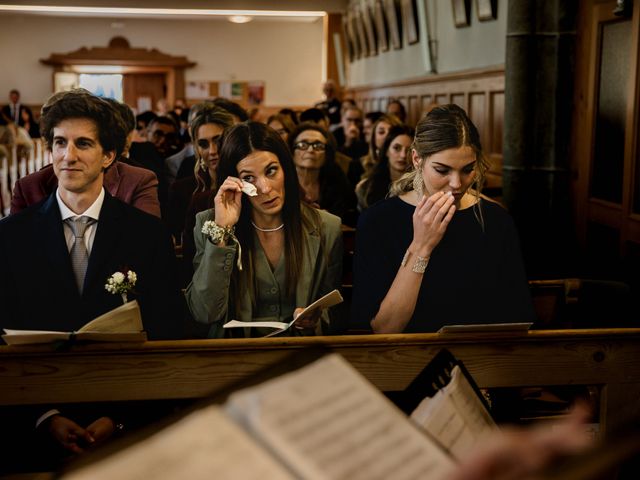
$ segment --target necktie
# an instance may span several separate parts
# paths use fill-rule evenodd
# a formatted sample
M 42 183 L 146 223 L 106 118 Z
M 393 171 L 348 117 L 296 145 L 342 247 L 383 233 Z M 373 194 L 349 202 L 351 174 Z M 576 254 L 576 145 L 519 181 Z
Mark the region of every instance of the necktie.
M 88 252 L 84 240 L 84 235 L 87 227 L 96 221 L 88 216 L 82 216 L 74 220 L 71 218 L 66 219 L 65 222 L 71 229 L 74 235 L 74 242 L 70 251 L 70 257 L 79 293 L 82 294 L 85 275 L 88 263 Z

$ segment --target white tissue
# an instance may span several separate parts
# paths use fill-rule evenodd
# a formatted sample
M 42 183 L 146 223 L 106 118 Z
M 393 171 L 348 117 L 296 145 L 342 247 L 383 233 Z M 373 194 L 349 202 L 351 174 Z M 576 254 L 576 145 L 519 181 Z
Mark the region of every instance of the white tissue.
M 242 192 L 250 196 L 257 196 L 257 191 L 256 186 L 252 184 L 243 180 L 242 183 L 243 183 Z

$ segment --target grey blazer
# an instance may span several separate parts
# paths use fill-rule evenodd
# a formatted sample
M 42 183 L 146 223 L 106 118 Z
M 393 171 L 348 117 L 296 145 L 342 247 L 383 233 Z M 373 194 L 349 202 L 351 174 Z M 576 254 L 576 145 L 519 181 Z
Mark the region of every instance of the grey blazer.
M 231 276 L 233 270 L 236 266 L 237 245 L 223 246 L 213 245 L 201 231 L 205 221 L 214 219 L 214 210 L 210 209 L 197 214 L 194 235 L 196 250 L 194 261 L 194 275 L 186 291 L 186 299 L 193 318 L 199 322 L 212 325 L 208 337 L 219 338 L 224 336 L 223 324 L 230 320 L 252 321 L 252 303 L 248 290 L 243 291 L 235 312 L 229 312 L 229 303 Z M 320 225 L 312 228 L 305 228 L 305 238 L 303 265 L 300 277 L 297 282 L 295 307 L 304 307 L 341 285 L 343 254 L 343 245 L 340 218 L 323 210 L 317 210 L 320 217 Z M 314 334 L 322 334 L 333 317 L 325 310 Z M 301 331 L 289 330 L 289 335 L 297 335 Z M 245 329 L 245 336 L 251 336 L 250 329 Z

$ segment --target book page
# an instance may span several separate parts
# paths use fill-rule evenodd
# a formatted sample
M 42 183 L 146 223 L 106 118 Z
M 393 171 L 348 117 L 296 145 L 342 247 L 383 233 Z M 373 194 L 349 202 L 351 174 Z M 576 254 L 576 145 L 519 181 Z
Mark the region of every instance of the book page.
M 291 327 L 297 319 L 318 308 L 328 308 L 337 304 L 341 303 L 343 299 L 339 291 L 336 289 L 325 295 L 308 306 L 295 318 L 289 323 L 272 321 L 271 323 L 266 321 L 260 322 L 251 322 L 232 320 L 224 324 L 222 328 L 255 327 L 261 327 L 274 328 L 279 330 L 265 336 L 269 337 L 280 333 Z
M 141 442 L 69 474 L 62 478 L 69 480 L 138 480 L 143 479 L 164 480 L 187 479 L 191 480 L 228 479 L 258 480 L 271 479 L 277 480 L 292 479 L 292 475 L 266 452 L 238 426 L 228 419 L 219 406 L 209 406 L 192 413 Z
M 418 430 L 401 411 L 339 355 L 331 354 L 294 372 L 286 374 L 257 386 L 236 392 L 230 396 L 226 404 L 228 412 L 295 472 L 297 477 L 308 479 L 336 479 L 363 480 L 392 478 L 396 480 L 426 478 L 433 480 L 441 478 L 454 467 L 454 463 L 432 440 Z
M 140 308 L 138 302 L 134 300 L 116 308 L 98 317 L 87 323 L 76 332 L 76 339 L 81 340 L 106 341 L 146 341 L 146 335 L 143 330 Z M 8 345 L 20 345 L 46 343 L 63 340 L 70 340 L 72 332 L 41 331 L 35 330 L 19 330 L 5 329 L 5 335 L 1 336 Z
M 492 433 L 497 427 L 476 392 L 468 381 L 459 367 L 455 366 L 452 372 L 451 379 L 448 385 L 439 391 L 432 397 L 428 397 L 421 402 L 411 415 L 411 419 L 437 439 L 457 459 L 463 459 L 488 434 Z
M 1 336 L 7 345 L 20 345 L 31 344 L 48 343 L 61 340 L 68 340 L 70 337 L 70 333 L 64 332 L 48 331 L 24 330 L 4 329 L 5 334 Z
M 526 333 L 534 323 L 528 322 L 522 322 L 520 323 L 505 323 L 483 324 L 451 325 L 446 325 L 440 328 L 437 333 L 443 334 L 450 333 L 478 333 L 503 332 L 507 333 L 511 332 L 516 333 Z
M 139 332 L 143 330 L 141 315 L 139 306 L 137 301 L 133 300 L 122 305 L 104 314 L 97 317 L 80 328 L 77 332 L 93 332 L 114 333 Z

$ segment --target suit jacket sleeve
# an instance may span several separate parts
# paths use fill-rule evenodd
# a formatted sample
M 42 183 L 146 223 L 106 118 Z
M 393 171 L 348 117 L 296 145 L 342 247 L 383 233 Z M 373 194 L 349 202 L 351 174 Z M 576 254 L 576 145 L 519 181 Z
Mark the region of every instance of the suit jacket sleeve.
M 14 214 L 19 212 L 27 207 L 28 205 L 25 198 L 20 180 L 17 180 L 12 193 L 10 209 L 10 214 Z
M 198 322 L 209 324 L 217 322 L 224 322 L 227 314 L 230 291 L 231 275 L 235 265 L 236 245 L 221 247 L 210 242 L 201 231 L 204 221 L 213 219 L 213 210 L 207 210 L 196 215 L 196 225 L 194 229 L 194 237 L 196 248 L 196 253 L 194 259 L 194 274 L 191 282 L 186 289 L 186 301 L 193 318 Z
M 335 289 L 340 289 L 342 282 L 343 258 L 343 244 L 340 218 L 327 215 L 323 215 L 324 243 L 323 247 L 326 251 L 326 266 L 320 279 L 317 299 Z M 331 329 L 330 325 L 334 325 L 338 323 L 338 310 L 336 307 L 323 311 L 321 320 L 318 324 L 319 329 L 316 330 L 316 334 L 325 334 L 330 333 Z
M 152 271 L 148 278 L 147 290 L 150 294 L 141 297 L 140 304 L 146 330 L 150 340 L 173 339 L 180 339 L 183 335 L 183 321 L 185 310 L 183 297 L 178 284 L 177 267 L 173 244 L 169 235 L 162 225 L 156 234 L 155 254 L 152 263 Z

